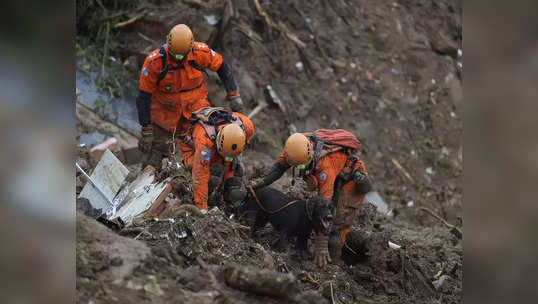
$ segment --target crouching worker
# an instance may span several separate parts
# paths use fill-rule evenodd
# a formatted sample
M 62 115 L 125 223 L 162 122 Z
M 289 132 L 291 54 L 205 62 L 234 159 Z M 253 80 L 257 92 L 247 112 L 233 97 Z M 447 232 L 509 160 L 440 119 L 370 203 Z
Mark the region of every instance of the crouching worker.
M 245 147 L 250 141 L 254 133 L 253 123 L 244 115 L 240 113 L 227 111 L 223 108 L 217 107 L 207 107 L 192 113 L 192 127 L 184 136 L 183 140 L 179 144 L 181 152 L 181 159 L 186 168 L 191 170 L 193 182 L 193 193 L 195 205 L 205 214 L 208 210 L 208 200 L 223 187 L 224 199 L 228 206 L 233 206 L 243 201 L 247 194 L 247 190 L 243 181 L 244 170 L 241 158 L 241 154 Z
M 331 256 L 338 263 L 341 259 L 341 249 L 344 245 L 346 236 L 349 231 L 360 205 L 364 199 L 365 195 L 371 188 L 367 172 L 363 163 L 357 154 L 360 145 L 356 137 L 351 133 L 342 129 L 334 130 L 321 129 L 314 132 L 292 134 L 287 140 L 282 153 L 272 168 L 264 177 L 251 181 L 251 186 L 255 189 L 271 184 L 282 176 L 285 171 L 291 167 L 299 169 L 298 175 L 305 180 L 310 191 L 316 191 L 322 196 L 332 201 L 335 215 L 333 219 L 333 226 L 329 236 L 319 233 L 315 236 L 315 262 L 320 266 L 324 266 L 331 261 Z

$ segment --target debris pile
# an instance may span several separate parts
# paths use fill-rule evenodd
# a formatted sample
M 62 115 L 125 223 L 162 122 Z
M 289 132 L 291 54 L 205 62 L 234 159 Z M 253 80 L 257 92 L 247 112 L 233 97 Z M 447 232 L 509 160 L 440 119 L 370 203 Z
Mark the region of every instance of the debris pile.
M 188 303 L 210 303 L 226 299 L 235 303 L 278 303 L 283 300 L 292 303 L 329 303 L 335 299 L 346 304 L 373 298 L 380 302 L 392 302 L 404 295 L 410 302 L 418 302 L 422 299 L 452 297 L 453 288 L 461 288 L 462 267 L 461 260 L 461 245 L 458 239 L 447 230 L 442 228 L 419 231 L 406 227 L 381 213 L 375 205 L 365 202 L 343 250 L 344 265 L 331 265 L 321 270 L 310 260 L 305 260 L 292 248 L 290 252 L 277 252 L 271 245 L 278 236 L 268 224 L 255 239 L 249 237 L 250 228 L 231 218 L 215 206 L 203 216 L 194 205 L 180 203 L 184 197 L 180 194 L 175 199 L 177 203 L 155 214 L 155 197 L 147 187 L 157 175 L 163 180 L 158 185 L 173 178 L 170 171 L 145 167 L 132 182 L 125 182 L 118 194 L 125 193 L 113 217 L 104 212 L 95 217 L 104 216 L 115 224 L 114 231 L 80 213 L 77 214 L 77 284 L 79 300 L 93 300 L 136 299 L 143 302 L 176 300 Z M 109 162 L 112 154 L 107 150 L 93 172 L 93 178 L 100 164 Z M 107 292 L 91 293 L 92 289 L 102 289 Z M 439 261 L 439 253 L 443 253 L 445 261 Z M 84 188 L 94 186 L 88 182 Z

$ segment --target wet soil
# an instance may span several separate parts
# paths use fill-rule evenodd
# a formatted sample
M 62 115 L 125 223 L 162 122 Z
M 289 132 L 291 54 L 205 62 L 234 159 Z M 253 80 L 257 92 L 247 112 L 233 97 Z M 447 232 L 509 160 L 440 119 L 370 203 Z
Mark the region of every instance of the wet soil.
M 461 241 L 440 222 L 419 208 L 428 208 L 456 226 L 462 227 L 462 139 L 461 24 L 461 1 L 406 0 L 392 1 L 258 1 L 275 26 L 270 26 L 256 9 L 255 1 L 236 0 L 234 16 L 213 46 L 230 62 L 249 113 L 260 101 L 265 100 L 264 87 L 270 84 L 286 105 L 286 113 L 272 103 L 253 118 L 257 133 L 244 157 L 250 177 L 275 160 L 290 130 L 304 131 L 319 128 L 342 128 L 351 131 L 361 139 L 360 155 L 374 181 L 375 188 L 388 205 L 389 215 L 380 214 L 367 201 L 362 205 L 343 252 L 345 264 L 319 269 L 309 260 L 300 259 L 293 248 L 288 252 L 276 252 L 270 245 L 278 238 L 269 224 L 254 239 L 249 237 L 248 223 L 236 218 L 230 219 L 218 209 L 202 218 L 184 212 L 168 213 L 169 220 L 138 222 L 135 232 L 114 232 L 92 219 L 77 214 L 77 301 L 101 303 L 149 302 L 214 303 L 280 303 L 284 302 L 337 303 L 462 303 L 463 250 Z M 152 2 L 102 1 L 109 14 L 126 13 L 108 20 L 114 24 L 145 10 L 146 16 L 131 25 L 111 30 L 115 41 L 107 52 L 126 67 L 128 78 L 120 80 L 127 90 L 136 90 L 139 69 L 147 53 L 160 45 L 168 28 L 177 22 L 192 25 L 196 39 L 203 42 L 214 38 L 219 25 L 209 25 L 204 16 L 222 16 L 227 1 L 208 1 Z M 86 39 L 102 49 L 103 40 L 96 32 L 104 23 L 92 14 L 103 14 L 101 8 L 77 14 L 77 39 Z M 214 105 L 224 105 L 224 90 L 215 73 L 207 74 L 209 97 Z M 291 176 L 287 174 L 275 184 L 280 189 L 295 196 L 311 195 L 302 190 L 301 180 L 291 187 Z M 77 115 L 77 134 L 99 132 L 111 136 L 96 123 L 86 123 L 86 115 Z M 189 201 L 190 178 L 184 177 L 175 196 L 185 202 Z M 290 295 L 274 296 L 253 282 L 256 278 Z M 85 149 L 79 148 L 77 157 L 85 160 L 89 171 L 95 164 Z M 286 290 L 278 285 L 281 280 L 290 280 Z M 402 247 L 398 249 L 389 248 L 389 241 Z M 294 277 L 276 280 L 288 272 Z M 124 101 L 134 107 L 134 99 Z M 245 282 L 237 283 L 238 274 Z M 80 179 L 77 190 L 85 180 Z

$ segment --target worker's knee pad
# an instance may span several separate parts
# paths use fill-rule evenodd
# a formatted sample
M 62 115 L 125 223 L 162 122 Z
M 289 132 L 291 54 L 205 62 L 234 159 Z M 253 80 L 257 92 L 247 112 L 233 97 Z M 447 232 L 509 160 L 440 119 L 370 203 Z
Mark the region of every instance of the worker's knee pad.
M 229 203 L 235 204 L 240 202 L 247 198 L 247 190 L 241 178 L 234 177 L 226 180 L 224 187 L 224 199 Z
M 219 163 L 211 163 L 210 168 L 210 176 L 215 177 L 222 179 L 223 175 L 224 177 L 225 166 Z

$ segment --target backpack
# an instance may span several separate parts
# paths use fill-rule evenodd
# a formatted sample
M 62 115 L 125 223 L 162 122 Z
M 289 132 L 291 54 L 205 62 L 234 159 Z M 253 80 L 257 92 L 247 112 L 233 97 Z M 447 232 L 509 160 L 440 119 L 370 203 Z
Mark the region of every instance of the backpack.
M 314 142 L 315 146 L 315 154 L 318 159 L 331 153 L 338 151 L 343 151 L 349 155 L 357 153 L 360 147 L 360 143 L 355 135 L 348 131 L 341 129 L 332 130 L 330 129 L 320 129 L 313 132 L 308 132 L 304 134 Z
M 221 107 L 207 107 L 193 112 L 190 121 L 194 126 L 194 123 L 200 123 L 206 132 L 206 136 L 214 142 L 216 138 L 216 134 L 219 126 L 226 124 L 238 124 L 245 132 L 245 128 L 241 119 L 230 112 Z M 189 132 L 189 141 L 186 142 L 190 145 L 192 142 L 192 127 Z

